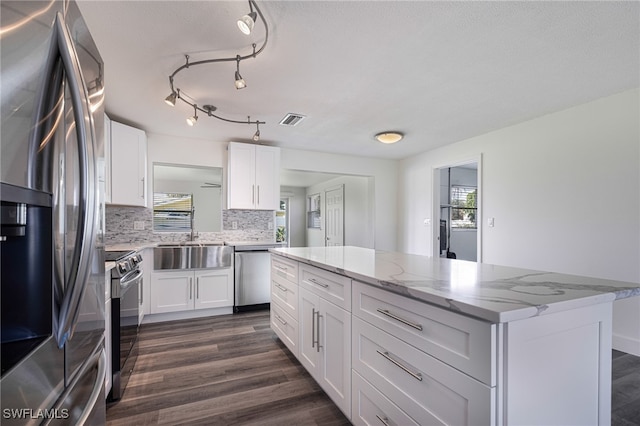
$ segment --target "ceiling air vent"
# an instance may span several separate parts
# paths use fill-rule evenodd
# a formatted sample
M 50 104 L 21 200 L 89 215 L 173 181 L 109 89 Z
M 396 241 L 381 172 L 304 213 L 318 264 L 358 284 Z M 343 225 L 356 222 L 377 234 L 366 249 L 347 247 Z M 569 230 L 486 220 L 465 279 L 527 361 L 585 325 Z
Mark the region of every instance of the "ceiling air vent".
M 280 121 L 279 125 L 289 126 L 295 126 L 301 122 L 306 116 L 298 114 L 289 113 Z

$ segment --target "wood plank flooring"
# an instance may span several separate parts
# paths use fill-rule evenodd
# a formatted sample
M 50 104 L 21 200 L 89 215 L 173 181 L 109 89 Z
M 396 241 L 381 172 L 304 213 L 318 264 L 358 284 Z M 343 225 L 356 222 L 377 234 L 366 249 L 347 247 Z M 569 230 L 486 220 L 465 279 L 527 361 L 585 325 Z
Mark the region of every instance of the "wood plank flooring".
M 350 423 L 269 328 L 269 311 L 259 311 L 201 319 L 152 324 L 145 324 L 141 327 L 139 356 L 133 373 L 122 399 L 107 408 L 107 425 L 187 424 L 192 425 L 349 425 Z
M 350 423 L 269 328 L 269 311 L 259 311 L 239 314 L 154 324 L 145 324 L 141 327 L 139 356 L 132 377 L 121 401 L 107 407 L 107 426 L 153 425 L 157 424 L 294 426 L 315 425 L 349 425 Z M 640 425 L 640 358 L 614 350 L 613 355 L 612 426 Z

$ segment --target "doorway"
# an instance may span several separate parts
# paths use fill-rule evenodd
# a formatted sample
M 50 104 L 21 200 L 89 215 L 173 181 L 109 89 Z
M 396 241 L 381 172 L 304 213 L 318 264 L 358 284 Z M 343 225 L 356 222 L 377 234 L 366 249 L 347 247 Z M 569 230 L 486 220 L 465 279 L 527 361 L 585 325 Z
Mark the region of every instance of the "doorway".
M 447 165 L 434 169 L 434 216 L 436 220 L 433 234 L 434 240 L 434 255 L 450 258 L 481 262 L 481 220 L 480 197 L 481 193 L 480 160 L 479 160 Z

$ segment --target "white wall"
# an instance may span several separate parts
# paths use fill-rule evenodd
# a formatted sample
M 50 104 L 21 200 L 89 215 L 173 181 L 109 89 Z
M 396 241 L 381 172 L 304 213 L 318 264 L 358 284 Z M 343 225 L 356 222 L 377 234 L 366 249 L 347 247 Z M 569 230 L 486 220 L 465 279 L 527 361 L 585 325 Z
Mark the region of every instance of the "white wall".
M 483 262 L 636 282 L 640 282 L 640 127 L 639 89 L 612 96 L 466 140 L 403 160 L 399 169 L 399 250 L 404 252 L 433 255 L 431 229 L 422 223 L 433 215 L 433 168 L 482 157 L 481 174 L 482 244 Z M 614 303 L 614 347 L 640 355 L 640 297 Z M 495 217 L 495 228 L 486 227 L 486 219 Z
M 297 150 L 282 148 L 281 153 L 281 167 L 285 169 L 302 170 L 332 173 L 344 175 L 370 176 L 373 181 L 373 194 L 369 194 L 369 198 L 374 206 L 372 219 L 374 224 L 373 247 L 377 249 L 395 251 L 396 247 L 397 227 L 397 200 L 396 195 L 398 187 L 398 161 L 388 160 Z

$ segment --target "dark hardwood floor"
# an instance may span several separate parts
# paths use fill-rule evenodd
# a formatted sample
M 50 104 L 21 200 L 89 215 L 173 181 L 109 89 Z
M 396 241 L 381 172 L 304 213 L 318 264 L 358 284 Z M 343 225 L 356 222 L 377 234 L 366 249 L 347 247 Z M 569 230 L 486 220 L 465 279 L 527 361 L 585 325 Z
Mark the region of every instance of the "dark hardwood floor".
M 140 353 L 131 379 L 122 399 L 107 408 L 107 425 L 151 425 L 155 424 L 296 426 L 309 425 L 350 425 L 348 421 L 269 328 L 269 311 L 260 311 L 199 319 L 142 325 L 140 336 Z M 640 425 L 640 358 L 614 350 L 613 358 L 612 426 Z
M 350 423 L 269 328 L 269 311 L 259 311 L 240 314 L 154 324 L 145 324 L 141 327 L 139 356 L 128 386 L 121 400 L 107 408 L 107 425 L 187 424 L 192 425 L 349 425 Z

